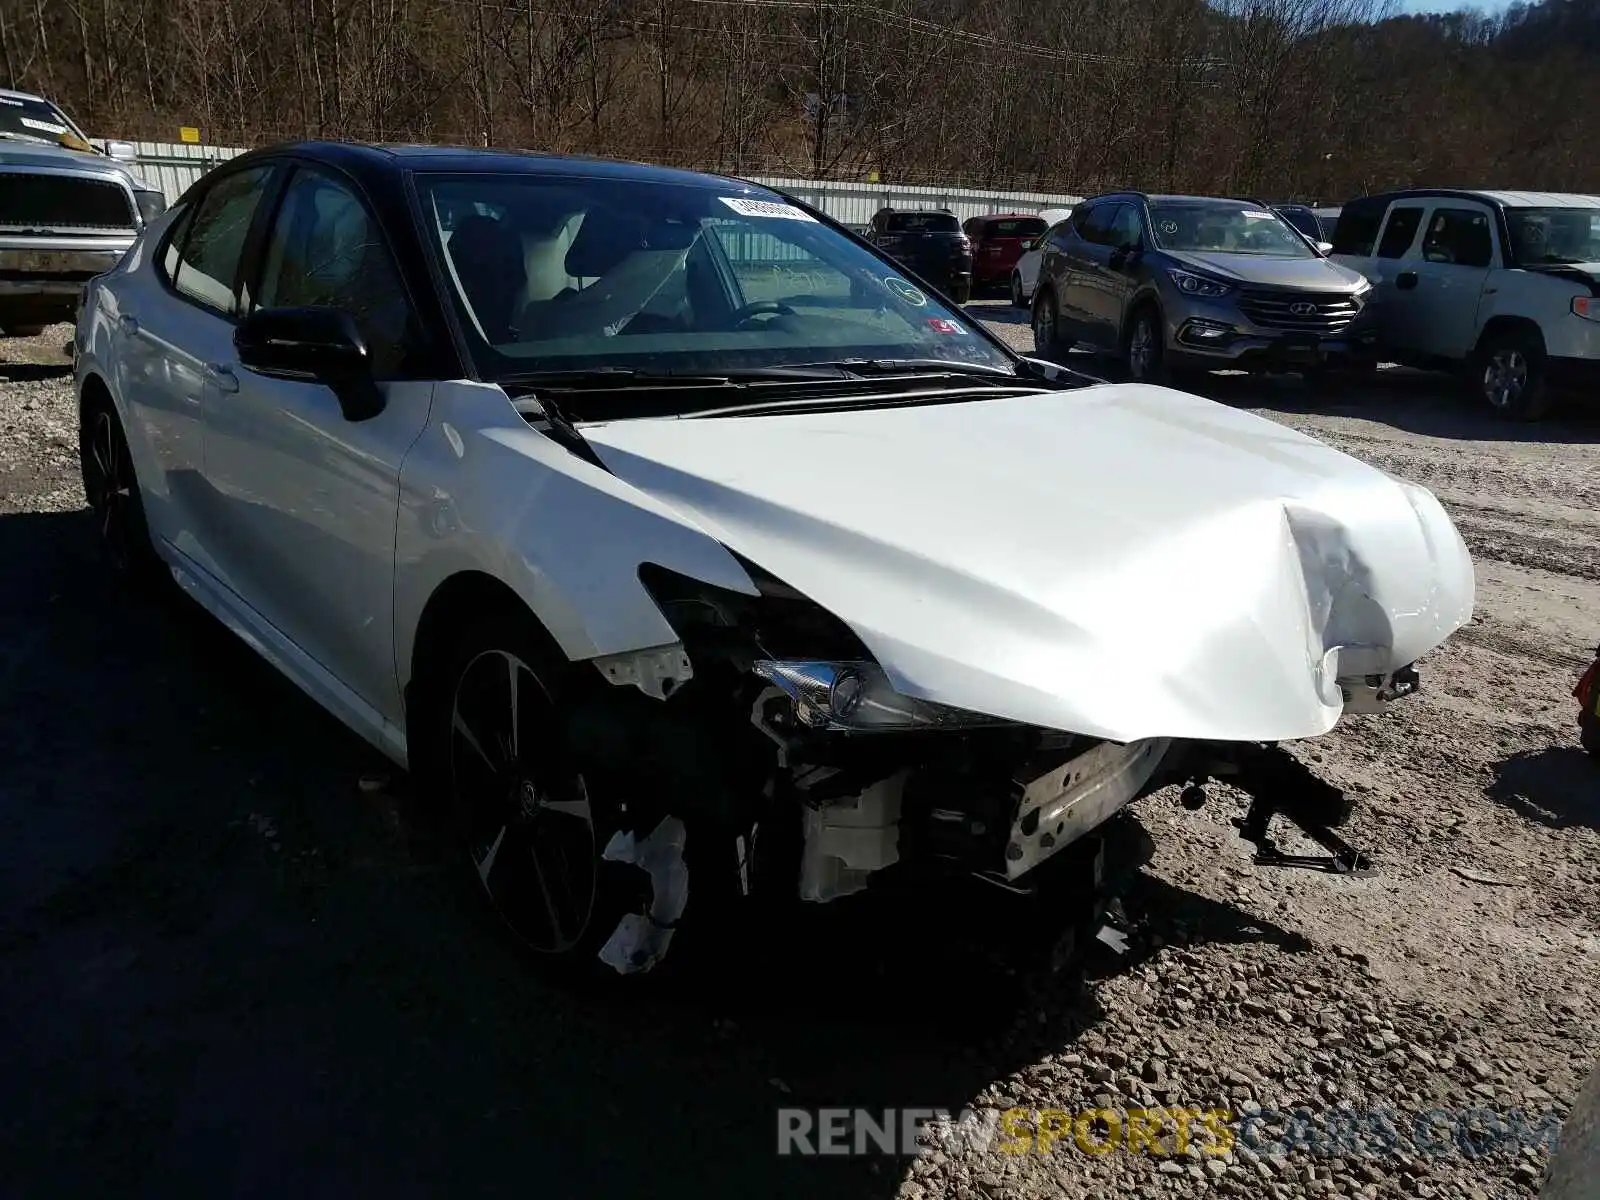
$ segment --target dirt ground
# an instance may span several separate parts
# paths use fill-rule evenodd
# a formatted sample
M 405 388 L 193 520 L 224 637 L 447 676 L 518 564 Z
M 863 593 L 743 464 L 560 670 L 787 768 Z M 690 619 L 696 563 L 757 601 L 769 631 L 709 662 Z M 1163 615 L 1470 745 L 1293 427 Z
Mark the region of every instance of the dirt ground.
M 1345 835 L 1378 861 L 1367 879 L 1255 868 L 1230 821 L 1242 808 L 1225 788 L 1194 813 L 1163 793 L 1139 802 L 1123 832 L 1150 835 L 1154 852 L 1123 900 L 1133 934 L 1126 954 L 1101 953 L 1088 983 L 1008 967 L 983 924 L 995 911 L 960 895 L 843 903 L 722 954 L 686 947 L 691 966 L 644 998 L 572 996 L 540 984 L 446 864 L 381 760 L 206 618 L 179 605 L 136 606 L 106 593 L 77 479 L 75 414 L 59 328 L 33 342 L 0 342 L 0 1009 L 8 1084 L 0 1093 L 0 1194 L 11 1196 L 673 1195 L 1014 1198 L 1132 1195 L 1527 1197 L 1536 1191 L 1547 1157 L 1527 1136 L 1483 1137 L 1485 1120 L 1561 1118 L 1600 1051 L 1600 767 L 1578 750 L 1572 687 L 1600 632 L 1600 415 L 1511 428 L 1479 416 L 1436 378 L 1392 370 L 1356 393 L 1315 394 L 1298 381 L 1213 377 L 1209 395 L 1296 427 L 1437 491 L 1475 553 L 1479 586 L 1475 621 L 1422 663 L 1423 690 L 1386 718 L 1354 718 L 1296 753 L 1361 802 Z M 777 1109 L 787 1107 L 1062 1110 L 1221 1107 L 1258 1125 L 1223 1154 L 1089 1153 L 1067 1136 L 1049 1153 L 1009 1154 L 953 1141 L 918 1159 L 778 1157 Z M 1375 1109 L 1393 1113 L 1400 1137 L 1368 1153 L 1319 1151 L 1287 1131 L 1299 1111 L 1302 1134 Z M 997 303 L 971 309 L 1016 345 L 1031 347 L 1024 315 Z

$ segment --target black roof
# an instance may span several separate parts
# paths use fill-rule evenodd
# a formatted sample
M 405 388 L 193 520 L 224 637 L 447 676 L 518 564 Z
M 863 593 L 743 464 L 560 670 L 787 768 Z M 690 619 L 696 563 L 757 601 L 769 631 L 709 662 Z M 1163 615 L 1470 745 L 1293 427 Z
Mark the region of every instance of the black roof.
M 230 162 L 241 163 L 290 154 L 338 167 L 363 180 L 397 171 L 477 172 L 601 178 L 734 189 L 751 194 L 774 195 L 771 190 L 749 182 L 706 173 L 600 157 L 551 154 L 538 151 L 457 146 L 388 144 L 308 140 L 281 143 L 249 151 Z

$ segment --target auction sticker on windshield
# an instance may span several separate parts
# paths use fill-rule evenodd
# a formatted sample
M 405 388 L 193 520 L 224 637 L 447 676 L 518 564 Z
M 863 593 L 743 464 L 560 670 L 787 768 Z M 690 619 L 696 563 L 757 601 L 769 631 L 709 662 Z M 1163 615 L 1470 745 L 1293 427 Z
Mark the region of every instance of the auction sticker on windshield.
M 895 277 L 886 277 L 883 282 L 886 289 L 907 303 L 919 307 L 926 305 L 926 295 L 908 281 Z
M 784 203 L 743 198 L 719 197 L 725 205 L 742 216 L 806 221 L 815 223 L 815 218 L 795 207 Z
M 964 336 L 967 332 L 959 322 L 945 318 L 930 318 L 927 323 L 935 332 L 940 334 Z

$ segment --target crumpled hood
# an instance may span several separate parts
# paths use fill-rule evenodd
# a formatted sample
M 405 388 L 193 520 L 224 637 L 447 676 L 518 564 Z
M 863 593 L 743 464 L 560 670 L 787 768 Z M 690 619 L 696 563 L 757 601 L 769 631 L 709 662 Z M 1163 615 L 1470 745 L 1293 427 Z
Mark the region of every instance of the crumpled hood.
M 1247 285 L 1292 289 L 1356 291 L 1362 286 L 1363 277 L 1359 272 L 1322 257 L 1285 258 L 1266 255 L 1216 252 L 1162 251 L 1177 263 L 1224 279 Z
M 1335 677 L 1389 672 L 1429 651 L 1470 618 L 1474 595 L 1473 566 L 1459 534 L 1432 495 L 1274 422 L 1181 392 L 1140 385 L 1106 385 L 1020 397 L 869 411 L 746 417 L 634 420 L 585 427 L 583 433 L 618 477 L 685 512 L 731 548 L 807 594 L 850 625 L 905 694 L 1020 721 L 1124 741 L 1159 736 L 1228 740 L 1279 740 L 1325 733 L 1343 712 Z

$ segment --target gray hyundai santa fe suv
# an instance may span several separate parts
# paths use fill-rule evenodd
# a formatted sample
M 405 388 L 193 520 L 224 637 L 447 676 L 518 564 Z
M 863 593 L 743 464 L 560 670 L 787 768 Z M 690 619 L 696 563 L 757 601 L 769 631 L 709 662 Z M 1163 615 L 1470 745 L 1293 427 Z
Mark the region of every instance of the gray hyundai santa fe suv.
M 1046 237 L 1032 314 L 1037 353 L 1051 356 L 1081 346 L 1120 357 L 1131 380 L 1168 383 L 1190 371 L 1229 369 L 1325 374 L 1334 368 L 1362 369 L 1375 364 L 1369 282 L 1359 273 L 1330 261 L 1319 247 L 1267 206 L 1250 200 L 1120 193 L 1094 196 L 1076 207 L 1071 220 L 1055 227 Z

